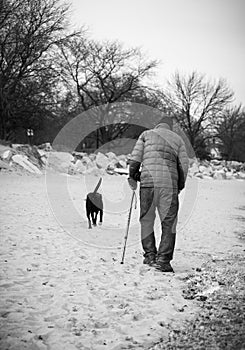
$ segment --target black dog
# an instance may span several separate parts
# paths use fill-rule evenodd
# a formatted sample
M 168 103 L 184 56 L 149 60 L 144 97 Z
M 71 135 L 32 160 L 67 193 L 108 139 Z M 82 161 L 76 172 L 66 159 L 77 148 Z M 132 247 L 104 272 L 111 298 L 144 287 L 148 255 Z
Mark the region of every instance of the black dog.
M 101 177 L 94 191 L 88 194 L 86 200 L 86 213 L 88 220 L 89 229 L 92 229 L 91 220 L 92 219 L 93 226 L 96 226 L 98 213 L 100 214 L 100 218 L 99 223 L 102 224 L 103 218 L 103 204 L 102 195 L 98 193 L 97 192 L 100 185 L 102 181 Z

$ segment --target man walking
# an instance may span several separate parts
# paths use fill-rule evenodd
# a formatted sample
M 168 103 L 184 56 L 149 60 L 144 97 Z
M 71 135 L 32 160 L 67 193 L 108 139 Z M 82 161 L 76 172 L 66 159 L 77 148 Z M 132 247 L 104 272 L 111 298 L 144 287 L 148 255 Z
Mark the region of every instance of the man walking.
M 173 118 L 168 117 L 164 117 L 158 125 L 154 128 L 143 132 L 137 141 L 129 161 L 129 177 L 128 181 L 130 186 L 134 191 L 137 187 L 137 181 L 140 181 L 140 210 L 141 240 L 144 253 L 144 264 L 148 264 L 163 272 L 174 272 L 170 262 L 172 260 L 175 246 L 177 217 L 179 207 L 178 194 L 184 188 L 188 169 L 188 158 L 183 140 L 173 131 Z M 160 218 L 162 231 L 161 238 L 158 250 L 157 251 L 154 230 L 154 225 L 156 213 L 156 208 Z

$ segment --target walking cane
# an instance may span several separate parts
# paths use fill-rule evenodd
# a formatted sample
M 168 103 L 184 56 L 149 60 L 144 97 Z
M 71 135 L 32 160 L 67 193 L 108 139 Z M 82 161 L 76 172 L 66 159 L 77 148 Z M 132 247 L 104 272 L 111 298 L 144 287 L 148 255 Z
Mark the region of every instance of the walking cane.
M 129 230 L 130 223 L 132 210 L 134 197 L 136 196 L 135 191 L 134 189 L 132 192 L 132 194 L 130 208 L 128 218 L 126 232 L 124 239 L 125 239 L 123 251 L 121 263 L 122 265 L 124 262 L 125 253 L 126 249 L 126 246 Z

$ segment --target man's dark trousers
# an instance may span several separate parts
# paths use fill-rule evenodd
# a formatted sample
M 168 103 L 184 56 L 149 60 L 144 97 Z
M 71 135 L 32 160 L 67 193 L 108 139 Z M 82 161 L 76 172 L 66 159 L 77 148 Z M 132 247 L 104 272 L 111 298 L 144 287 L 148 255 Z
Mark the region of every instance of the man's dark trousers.
M 161 262 L 168 262 L 172 260 L 174 251 L 176 234 L 176 228 L 179 205 L 178 196 L 178 191 L 177 189 L 145 187 L 140 187 L 140 212 L 141 234 L 141 239 L 145 257 L 156 257 L 157 260 Z M 156 214 L 156 208 L 160 217 L 162 234 L 158 250 L 157 251 L 154 232 L 154 225 Z

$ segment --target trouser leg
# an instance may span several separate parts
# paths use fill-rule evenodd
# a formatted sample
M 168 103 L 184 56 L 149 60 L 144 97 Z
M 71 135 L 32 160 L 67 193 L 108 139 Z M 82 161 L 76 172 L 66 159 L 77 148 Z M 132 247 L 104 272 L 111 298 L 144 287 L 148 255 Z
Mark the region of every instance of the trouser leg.
M 156 249 L 156 245 L 154 231 L 155 212 L 154 195 L 154 188 L 140 188 L 140 213 L 141 235 L 141 239 L 142 245 L 144 252 L 144 257 L 155 256 L 157 251 Z
M 157 255 L 157 260 L 164 262 L 168 262 L 172 260 L 173 256 L 176 238 L 176 230 L 178 210 L 179 206 L 178 195 L 177 191 L 173 190 L 167 191 L 163 189 L 160 194 L 159 198 L 158 207 L 158 211 L 160 218 L 162 231 L 161 238 Z

